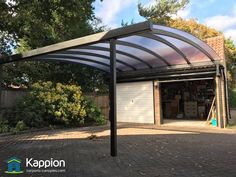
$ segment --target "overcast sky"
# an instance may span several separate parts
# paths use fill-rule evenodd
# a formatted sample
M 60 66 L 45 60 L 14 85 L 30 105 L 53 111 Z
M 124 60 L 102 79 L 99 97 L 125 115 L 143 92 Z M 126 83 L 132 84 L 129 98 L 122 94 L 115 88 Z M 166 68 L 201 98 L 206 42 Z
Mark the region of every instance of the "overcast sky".
M 178 13 L 178 17 L 179 16 L 186 19 L 191 18 L 197 19 L 200 22 L 223 32 L 226 37 L 232 37 L 236 44 L 236 0 L 190 0 L 190 2 L 186 8 Z M 94 3 L 95 9 L 95 14 L 102 19 L 103 23 L 109 27 L 114 28 L 121 26 L 121 21 L 129 22 L 133 19 L 135 23 L 140 22 L 146 20 L 139 16 L 137 6 L 139 0 L 104 0 L 101 3 L 100 0 L 96 0 L 95 5 Z M 140 2 L 146 5 L 151 4 L 156 0 L 140 0 Z

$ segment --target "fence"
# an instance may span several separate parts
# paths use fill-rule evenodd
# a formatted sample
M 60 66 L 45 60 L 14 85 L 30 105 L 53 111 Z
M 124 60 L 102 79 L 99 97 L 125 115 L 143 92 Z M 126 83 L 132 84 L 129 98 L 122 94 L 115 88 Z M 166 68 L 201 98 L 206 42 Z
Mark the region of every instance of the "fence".
M 29 91 L 25 89 L 6 89 L 2 90 L 1 90 L 0 94 L 1 92 L 0 99 L 1 97 L 0 104 L 0 108 L 3 109 L 12 108 L 14 105 L 17 99 L 21 98 L 29 93 Z M 108 119 L 109 117 L 109 99 L 108 95 L 102 95 L 86 94 L 86 96 L 88 96 L 94 100 L 97 106 L 98 107 L 100 108 L 104 116 Z
M 98 107 L 99 107 L 106 118 L 109 119 L 109 96 L 107 95 L 99 95 L 95 97 L 95 102 Z
M 0 107 L 3 108 L 9 108 L 13 107 L 17 99 L 21 98 L 29 93 L 28 92 L 28 91 L 24 89 L 9 89 L 5 90 L 5 89 L 0 91 L 1 94 L 0 99 L 1 97 Z
M 108 119 L 109 117 L 109 96 L 107 95 L 96 95 L 86 94 L 86 96 L 88 96 L 93 99 L 94 99 L 95 103 L 97 106 L 98 107 L 100 108 L 104 116 Z

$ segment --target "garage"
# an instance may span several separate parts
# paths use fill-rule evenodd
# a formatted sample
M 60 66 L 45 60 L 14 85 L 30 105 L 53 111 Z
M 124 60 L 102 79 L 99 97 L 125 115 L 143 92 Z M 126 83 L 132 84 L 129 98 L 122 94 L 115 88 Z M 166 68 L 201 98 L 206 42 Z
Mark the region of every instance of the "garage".
M 153 96 L 153 82 L 151 81 L 144 81 L 146 82 L 141 82 L 123 83 L 117 84 L 117 121 L 120 122 L 145 123 L 154 123 L 154 108 L 153 101 L 154 103 Z
M 185 80 L 181 80 L 169 82 L 167 81 L 161 83 L 161 90 L 162 96 L 161 101 L 163 112 L 163 119 L 187 120 L 206 121 L 210 111 L 211 107 L 215 99 L 214 78 L 203 78 L 201 79 L 195 79 L 191 81 Z
M 131 82 L 121 83 L 117 84 L 117 122 L 144 123 L 155 124 L 159 125 L 163 124 L 165 120 L 183 120 L 206 121 L 208 117 L 213 105 L 215 102 L 216 93 L 215 86 L 215 81 L 214 77 L 206 77 L 200 78 L 174 78 L 167 80 L 144 81 L 136 82 Z M 217 108 L 213 107 L 213 111 L 215 112 Z
M 163 47 L 168 55 L 163 55 L 163 59 L 169 62 L 167 67 L 161 67 L 153 69 L 141 69 L 138 71 L 134 71 L 118 74 L 117 94 L 117 118 L 118 122 L 149 123 L 159 126 L 173 120 L 177 123 L 183 121 L 190 122 L 197 125 L 201 122 L 205 125 L 212 125 L 212 120 L 216 122 L 216 126 L 223 128 L 227 126 L 227 121 L 229 116 L 228 103 L 226 71 L 226 63 L 224 55 L 224 38 L 220 36 L 218 37 L 210 38 L 203 42 L 195 38 L 198 44 L 191 43 L 192 46 L 188 46 L 189 42 L 185 40 L 181 41 L 176 39 L 172 41 L 177 48 L 164 41 L 161 41 L 167 46 Z M 165 51 L 158 51 L 158 45 L 154 48 L 154 42 L 151 46 L 155 52 L 161 53 Z M 149 57 L 143 53 L 142 57 L 146 59 Z M 146 84 L 146 90 L 141 89 Z M 187 64 L 183 64 L 183 57 Z M 182 55 L 182 60 L 179 59 L 179 55 Z M 134 40 L 135 43 L 140 42 L 142 41 Z M 174 51 L 168 47 L 173 47 Z M 203 51 L 203 47 L 208 50 Z M 151 51 L 149 54 L 153 54 Z

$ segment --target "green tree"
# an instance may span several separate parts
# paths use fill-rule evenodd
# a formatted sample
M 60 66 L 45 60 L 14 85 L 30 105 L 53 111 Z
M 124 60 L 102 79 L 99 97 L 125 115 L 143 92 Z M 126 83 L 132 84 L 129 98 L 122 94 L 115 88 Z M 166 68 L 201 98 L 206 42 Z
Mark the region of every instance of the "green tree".
M 80 65 L 67 63 L 57 62 L 17 62 L 4 65 L 3 79 L 3 83 L 7 86 L 12 86 L 10 85 L 18 86 L 26 88 L 30 87 L 34 83 L 40 80 L 45 82 L 50 81 L 54 83 L 59 82 L 65 84 L 70 84 L 81 85 L 84 92 L 95 92 L 96 90 L 102 93 L 106 93 L 108 89 L 107 87 L 107 83 L 105 79 L 104 73 L 94 69 L 94 68 L 85 67 Z
M 124 27 L 135 24 L 134 20 L 133 19 L 129 22 L 125 22 L 123 19 L 121 22 L 121 26 Z
M 176 0 L 156 0 L 155 4 L 148 7 L 143 6 L 139 1 L 138 6 L 139 14 L 148 20 L 153 22 L 154 23 L 163 24 L 161 25 L 166 25 L 172 17 L 172 16 L 177 14 L 177 12 L 185 7 L 189 2 L 189 0 L 180 0 L 182 1 Z
M 236 47 L 232 39 L 230 38 L 229 38 L 225 40 L 225 49 L 227 65 L 228 75 L 227 73 L 229 81 L 231 81 L 229 86 L 232 88 L 235 88 L 235 81 L 233 77 L 235 74 L 236 55 Z
M 10 54 L 13 49 L 17 47 L 17 52 L 21 53 L 28 50 L 36 48 L 79 37 L 103 30 L 103 27 L 99 26 L 100 20 L 95 17 L 93 12 L 94 8 L 91 4 L 96 0 L 78 0 L 68 1 L 64 0 L 42 1 L 34 0 L 30 1 L 24 0 L 14 0 L 10 1 L 0 1 L 0 21 L 4 23 L 0 23 L 0 53 Z M 7 64 L 3 66 L 4 76 L 4 84 L 7 86 L 12 84 L 27 87 L 38 80 L 77 84 L 78 83 L 88 83 L 83 85 L 83 89 L 89 91 L 94 91 L 95 88 L 102 86 L 100 90 L 104 90 L 105 86 L 104 85 L 103 74 L 99 71 L 77 65 L 59 62 L 19 62 Z M 87 82 L 91 80 L 94 82 Z
M 174 19 L 170 19 L 168 22 L 168 26 L 182 30 L 190 33 L 199 38 L 203 40 L 207 38 L 218 36 L 223 34 L 222 33 L 213 28 L 211 28 L 205 25 L 198 23 L 196 20 L 192 19 L 187 19 L 178 18 Z
M 199 23 L 194 19 L 188 19 L 188 20 L 180 18 L 173 18 L 173 16 L 176 16 L 178 11 L 184 9 L 189 2 L 189 0 L 184 0 L 180 1 L 176 0 L 156 0 L 155 4 L 148 7 L 144 7 L 142 4 L 138 3 L 139 14 L 148 20 L 154 23 L 168 26 L 182 30 L 190 33 L 201 39 L 204 39 L 217 36 L 221 34 L 220 32 L 212 28 L 210 28 L 204 25 Z
M 71 1 L 61 0 L 44 1 L 34 0 L 29 1 L 25 0 L 13 0 L 9 1 L 5 0 L 0 1 L 0 19 L 1 23 L 0 30 L 2 34 L 10 35 L 15 41 L 17 45 L 20 40 L 24 39 L 32 49 L 43 46 L 85 35 L 94 32 L 89 22 L 95 19 L 94 12 L 93 13 L 94 8 L 92 4 L 95 0 L 75 0 Z M 7 40 L 4 42 L 8 42 Z

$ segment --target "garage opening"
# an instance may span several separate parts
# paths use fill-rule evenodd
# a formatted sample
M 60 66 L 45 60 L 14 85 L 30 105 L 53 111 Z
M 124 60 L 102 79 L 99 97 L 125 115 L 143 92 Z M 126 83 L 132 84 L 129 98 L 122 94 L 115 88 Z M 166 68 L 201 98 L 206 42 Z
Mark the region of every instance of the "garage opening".
M 213 79 L 207 79 L 203 80 L 181 81 L 165 82 L 161 83 L 161 89 L 162 97 L 161 99 L 164 123 L 169 121 L 167 120 L 189 120 L 202 121 L 206 121 L 213 101 L 215 96 L 215 92 L 214 81 Z

